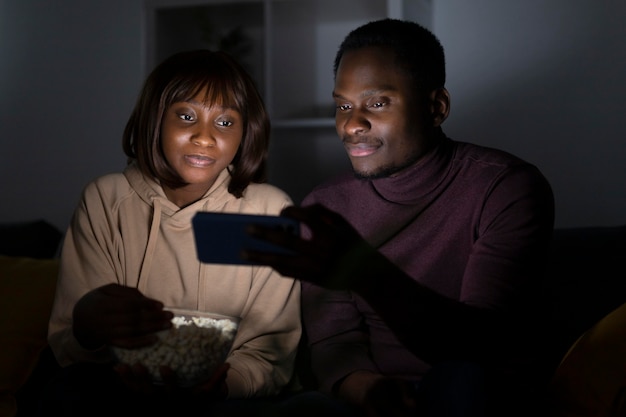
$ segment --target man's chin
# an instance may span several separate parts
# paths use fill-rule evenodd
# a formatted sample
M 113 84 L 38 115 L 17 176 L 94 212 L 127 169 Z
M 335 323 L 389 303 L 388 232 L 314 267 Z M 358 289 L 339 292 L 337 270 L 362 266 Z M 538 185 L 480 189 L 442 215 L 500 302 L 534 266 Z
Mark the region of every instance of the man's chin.
M 354 175 L 357 179 L 366 180 L 370 180 L 388 177 L 394 173 L 386 170 L 358 170 L 353 168 Z
M 366 170 L 362 169 L 358 169 L 353 166 L 353 171 L 354 175 L 357 179 L 368 180 L 372 180 L 391 177 L 398 173 L 407 167 L 408 166 L 386 166 L 378 167 L 374 169 Z

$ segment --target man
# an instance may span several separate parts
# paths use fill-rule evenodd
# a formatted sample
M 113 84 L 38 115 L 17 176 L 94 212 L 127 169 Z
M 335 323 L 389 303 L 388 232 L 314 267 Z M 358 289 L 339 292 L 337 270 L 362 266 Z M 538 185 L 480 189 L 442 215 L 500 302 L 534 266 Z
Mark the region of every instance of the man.
M 350 33 L 339 47 L 334 66 L 335 76 L 336 129 L 355 171 L 317 187 L 304 199 L 302 206 L 284 209 L 283 214 L 303 222 L 303 238 L 257 227 L 251 229 L 251 234 L 295 250 L 293 257 L 247 251 L 246 257 L 272 266 L 282 274 L 302 280 L 303 319 L 311 356 L 311 363 L 321 391 L 364 409 L 368 416 L 413 415 L 511 415 L 524 404 L 508 403 L 519 396 L 528 404 L 525 390 L 537 331 L 536 296 L 541 277 L 541 269 L 553 229 L 554 205 L 551 187 L 537 168 L 508 153 L 452 140 L 440 128 L 450 112 L 450 96 L 445 87 L 445 63 L 443 49 L 434 34 L 413 22 L 385 19 L 363 25 Z

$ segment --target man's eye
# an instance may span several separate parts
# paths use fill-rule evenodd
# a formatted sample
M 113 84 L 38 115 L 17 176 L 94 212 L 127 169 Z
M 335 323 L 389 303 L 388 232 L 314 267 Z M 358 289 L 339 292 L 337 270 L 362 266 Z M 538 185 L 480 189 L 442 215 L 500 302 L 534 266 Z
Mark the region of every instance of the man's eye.
M 379 108 L 384 106 L 385 104 L 384 102 L 378 101 L 379 102 L 374 102 L 371 106 L 375 108 Z
M 350 109 L 350 106 L 348 105 L 337 105 L 337 109 L 341 111 L 345 111 Z

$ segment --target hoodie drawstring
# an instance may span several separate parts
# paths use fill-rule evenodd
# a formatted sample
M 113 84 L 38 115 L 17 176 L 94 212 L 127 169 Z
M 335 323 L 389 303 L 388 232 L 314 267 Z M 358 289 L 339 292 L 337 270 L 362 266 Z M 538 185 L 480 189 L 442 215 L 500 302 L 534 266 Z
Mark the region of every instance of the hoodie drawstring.
M 144 294 L 146 290 L 147 275 L 149 274 L 159 233 L 160 222 L 162 209 L 161 208 L 161 204 L 158 199 L 154 199 L 154 211 L 146 248 L 140 271 L 137 287 Z

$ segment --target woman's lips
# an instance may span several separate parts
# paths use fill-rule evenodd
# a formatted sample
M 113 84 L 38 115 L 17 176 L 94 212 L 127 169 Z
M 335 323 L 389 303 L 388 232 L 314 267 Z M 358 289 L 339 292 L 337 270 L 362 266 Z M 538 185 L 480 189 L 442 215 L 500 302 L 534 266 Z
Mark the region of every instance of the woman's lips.
M 201 155 L 187 155 L 186 154 L 185 159 L 190 165 L 197 167 L 205 167 L 210 165 L 214 163 L 215 161 L 214 159 L 207 156 Z

